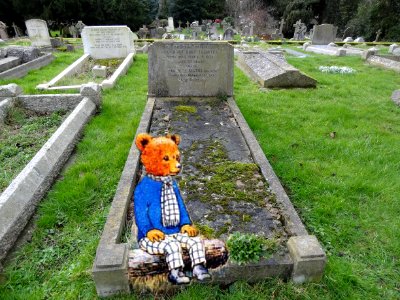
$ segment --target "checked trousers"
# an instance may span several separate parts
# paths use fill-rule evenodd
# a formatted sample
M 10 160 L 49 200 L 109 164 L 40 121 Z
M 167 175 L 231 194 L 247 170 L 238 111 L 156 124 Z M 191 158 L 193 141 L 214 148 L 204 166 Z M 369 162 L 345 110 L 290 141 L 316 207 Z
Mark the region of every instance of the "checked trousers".
M 199 237 L 190 237 L 186 234 L 176 233 L 178 234 L 165 235 L 165 239 L 161 241 L 151 242 L 147 237 L 143 238 L 139 241 L 139 245 L 142 249 L 150 254 L 165 255 L 166 257 L 166 261 L 170 270 L 185 266 L 182 257 L 182 248 L 186 248 L 188 250 L 192 264 L 192 268 L 195 264 L 206 263 L 204 245 Z

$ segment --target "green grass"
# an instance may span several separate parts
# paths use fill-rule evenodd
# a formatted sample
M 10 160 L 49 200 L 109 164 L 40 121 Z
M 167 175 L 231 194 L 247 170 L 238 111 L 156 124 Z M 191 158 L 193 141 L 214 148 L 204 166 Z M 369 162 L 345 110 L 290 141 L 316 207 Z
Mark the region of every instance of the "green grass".
M 3 85 L 11 83 L 15 83 L 19 85 L 23 90 L 23 94 L 29 94 L 64 93 L 68 93 L 72 92 L 68 90 L 56 91 L 46 91 L 36 90 L 36 86 L 39 84 L 48 82 L 60 73 L 67 67 L 81 56 L 82 56 L 83 52 L 82 50 L 78 50 L 72 53 L 56 52 L 53 53 L 56 58 L 48 65 L 42 68 L 37 70 L 33 70 L 29 71 L 25 77 L 17 79 L 0 79 L 0 85 Z M 73 93 L 77 93 L 75 90 Z
M 33 113 L 19 107 L 10 108 L 5 124 L 0 126 L 0 164 L 1 168 L 0 175 L 0 194 L 9 185 L 12 180 L 25 166 L 33 157 L 55 131 L 62 122 L 64 118 L 65 112 L 57 112 L 50 114 L 41 115 Z
M 138 55 L 127 75 L 119 80 L 115 88 L 104 92 L 101 112 L 93 118 L 84 131 L 84 137 L 77 147 L 73 164 L 63 173 L 39 207 L 36 228 L 32 241 L 25 246 L 10 263 L 6 270 L 7 281 L 0 288 L 1 299 L 14 299 L 25 298 L 28 294 L 30 299 L 86 299 L 95 297 L 95 289 L 91 275 L 91 268 L 101 232 L 125 162 L 136 129 L 145 105 L 147 89 L 147 61 L 144 56 Z
M 318 283 L 296 285 L 277 279 L 268 279 L 254 286 L 239 282 L 225 289 L 207 285 L 193 285 L 177 295 L 173 299 L 396 299 L 400 296 L 400 236 L 399 231 L 400 151 L 400 110 L 390 99 L 391 92 L 400 86 L 400 78 L 397 73 L 365 65 L 358 57 L 332 57 L 314 55 L 304 59 L 290 58 L 290 63 L 319 81 L 317 89 L 303 89 L 262 91 L 239 70 L 235 68 L 235 93 L 237 103 L 282 182 L 310 233 L 317 236 L 327 253 L 328 262 L 323 280 Z M 105 92 L 102 111 L 87 126 L 83 140 L 79 143 L 74 162 L 62 175 L 40 206 L 33 239 L 17 255 L 6 268 L 6 280 L 0 288 L 1 299 L 13 299 L 28 298 L 33 299 L 96 299 L 91 269 L 99 238 L 135 131 L 145 104 L 147 75 L 145 56 L 139 55 L 127 75 L 119 81 L 116 88 Z M 350 66 L 358 72 L 352 75 L 325 74 L 318 71 L 320 65 Z M 130 300 L 136 296 L 120 297 Z

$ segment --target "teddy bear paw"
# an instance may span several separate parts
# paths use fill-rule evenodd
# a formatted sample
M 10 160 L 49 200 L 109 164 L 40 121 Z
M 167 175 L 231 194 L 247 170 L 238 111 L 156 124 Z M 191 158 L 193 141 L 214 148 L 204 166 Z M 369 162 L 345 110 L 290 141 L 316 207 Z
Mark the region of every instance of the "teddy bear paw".
M 190 278 L 186 276 L 185 275 L 180 269 L 172 269 L 168 275 L 168 280 L 173 284 L 181 285 L 182 284 L 187 284 L 190 282 Z

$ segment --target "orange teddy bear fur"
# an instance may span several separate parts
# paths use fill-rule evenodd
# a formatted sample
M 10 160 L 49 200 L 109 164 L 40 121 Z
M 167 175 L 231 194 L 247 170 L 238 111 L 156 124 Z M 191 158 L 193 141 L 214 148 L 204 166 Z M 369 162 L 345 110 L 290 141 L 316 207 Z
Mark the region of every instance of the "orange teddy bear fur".
M 146 133 L 142 133 L 137 136 L 135 143 L 141 154 L 141 161 L 145 168 L 147 173 L 156 176 L 173 176 L 178 174 L 181 170 L 180 157 L 178 146 L 180 142 L 180 135 L 170 135 L 157 137 L 153 137 Z M 156 241 L 160 241 L 165 238 L 165 234 L 161 230 L 153 229 L 148 231 L 146 235 L 152 242 Z M 180 233 L 186 233 L 191 237 L 197 236 L 198 232 L 194 226 L 188 224 L 181 226 Z

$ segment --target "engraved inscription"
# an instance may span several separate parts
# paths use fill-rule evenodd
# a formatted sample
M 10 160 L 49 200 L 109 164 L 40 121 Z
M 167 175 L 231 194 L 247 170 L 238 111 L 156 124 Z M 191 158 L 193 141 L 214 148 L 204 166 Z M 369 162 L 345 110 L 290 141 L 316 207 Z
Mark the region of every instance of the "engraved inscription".
M 208 44 L 188 45 L 176 43 L 176 44 L 167 45 L 165 51 L 165 55 L 168 60 L 172 62 L 167 69 L 167 75 L 183 83 L 188 82 L 202 82 L 213 79 L 218 73 L 218 63 L 210 64 L 208 62 L 215 60 L 218 54 L 218 50 L 215 46 Z
M 125 32 L 118 31 L 113 28 L 106 28 L 92 28 L 88 33 L 88 37 L 91 39 L 92 43 L 90 46 L 90 49 L 127 49 L 127 46 L 124 41 Z

